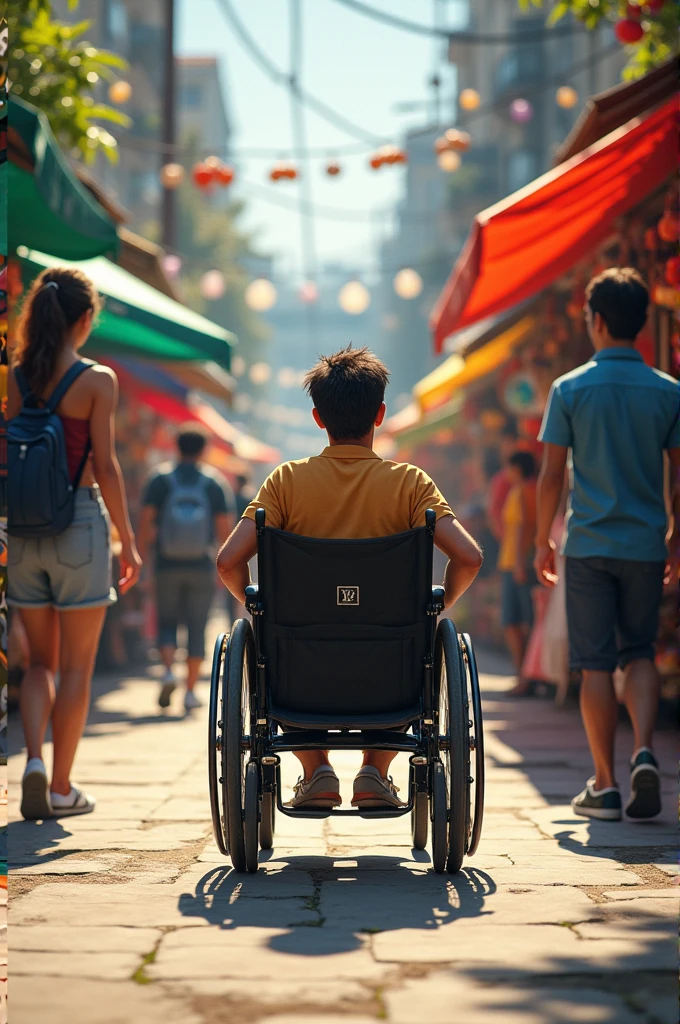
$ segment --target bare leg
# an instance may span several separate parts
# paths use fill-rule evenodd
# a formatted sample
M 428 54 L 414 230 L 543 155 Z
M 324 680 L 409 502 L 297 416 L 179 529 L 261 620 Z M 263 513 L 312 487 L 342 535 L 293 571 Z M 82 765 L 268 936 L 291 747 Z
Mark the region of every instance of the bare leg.
M 629 663 L 624 671 L 624 701 L 632 722 L 634 731 L 634 750 L 652 746 L 652 736 L 658 710 L 659 690 L 659 676 L 653 661 L 646 659 L 638 659 Z
M 581 713 L 595 768 L 595 788 L 599 790 L 616 785 L 614 773 L 614 742 L 618 711 L 611 673 L 603 671 L 584 670 L 580 694 Z
M 397 755 L 398 751 L 380 750 L 364 751 L 363 758 L 362 767 L 375 767 L 380 773 L 383 778 L 386 778 L 389 767 L 391 763 Z
M 203 658 L 197 657 L 188 657 L 187 662 L 187 677 L 186 684 L 188 692 L 192 692 L 199 677 L 201 667 L 203 662 Z
M 517 684 L 508 692 L 512 695 L 521 695 L 528 691 L 528 682 L 521 677 L 521 671 L 526 651 L 529 633 L 529 626 L 525 624 L 519 624 L 505 627 L 504 632 L 507 646 L 513 662 L 517 678 Z
M 321 766 L 330 766 L 330 762 L 328 758 L 328 751 L 316 750 L 304 751 L 294 752 L 301 764 L 303 769 L 303 777 L 305 781 L 309 781 L 317 768 Z
M 55 699 L 55 677 L 58 665 L 59 623 L 56 610 L 49 608 L 22 609 L 20 614 L 28 642 L 29 654 L 29 667 L 22 680 L 20 691 L 20 710 L 27 749 L 28 758 L 42 758 L 42 746 Z
M 52 791 L 65 796 L 71 792 L 70 772 L 85 725 L 89 708 L 91 681 L 98 644 L 106 613 L 106 608 L 72 610 L 60 613 L 61 646 L 60 655 L 60 685 L 52 715 L 52 728 L 54 747 L 54 759 Z
M 168 670 L 172 669 L 175 661 L 176 649 L 174 646 L 166 645 L 160 648 L 160 654 L 161 660 L 165 668 Z

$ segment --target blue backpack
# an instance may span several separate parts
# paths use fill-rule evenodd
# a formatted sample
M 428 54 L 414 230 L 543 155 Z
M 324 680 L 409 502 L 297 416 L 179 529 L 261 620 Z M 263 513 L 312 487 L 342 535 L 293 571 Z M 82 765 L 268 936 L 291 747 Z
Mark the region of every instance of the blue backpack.
M 71 480 L 69 476 L 67 453 L 63 423 L 56 410 L 69 388 L 84 371 L 94 364 L 88 360 L 81 360 L 68 370 L 42 408 L 29 388 L 26 378 L 20 367 L 15 369 L 15 378 L 22 395 L 21 412 L 7 425 L 8 496 L 8 533 L 12 536 L 27 538 L 51 537 L 60 534 L 72 524 L 75 511 L 75 496 L 90 450 L 89 442 L 75 478 Z

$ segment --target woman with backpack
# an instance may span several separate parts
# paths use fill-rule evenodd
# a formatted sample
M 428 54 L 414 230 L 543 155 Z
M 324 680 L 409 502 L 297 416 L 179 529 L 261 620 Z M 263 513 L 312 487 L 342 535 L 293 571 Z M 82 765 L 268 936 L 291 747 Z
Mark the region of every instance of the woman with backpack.
M 41 272 L 28 291 L 19 320 L 9 382 L 8 431 L 9 488 L 8 493 L 8 600 L 20 613 L 30 649 L 30 666 L 21 684 L 20 707 L 28 758 L 22 782 L 21 812 L 27 820 L 86 813 L 94 809 L 95 800 L 70 782 L 71 767 L 86 723 L 94 663 L 107 608 L 116 598 L 111 579 L 110 523 L 115 524 L 122 542 L 120 591 L 124 593 L 138 581 L 141 564 L 130 522 L 124 484 L 115 451 L 115 414 L 118 390 L 117 376 L 108 368 L 80 358 L 79 352 L 87 340 L 101 301 L 91 281 L 79 270 L 58 267 Z M 53 769 L 49 785 L 41 748 L 50 720 L 53 740 Z

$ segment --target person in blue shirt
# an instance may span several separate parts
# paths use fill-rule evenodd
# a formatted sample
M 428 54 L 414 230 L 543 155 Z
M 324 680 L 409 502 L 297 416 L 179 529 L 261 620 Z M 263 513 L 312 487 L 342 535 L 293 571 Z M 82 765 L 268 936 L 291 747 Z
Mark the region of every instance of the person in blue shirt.
M 635 747 L 631 763 L 630 797 L 625 809 L 629 818 L 654 818 L 661 810 L 659 768 L 651 746 L 658 704 L 659 680 L 653 659 L 664 581 L 678 583 L 676 525 L 671 538 L 672 573 L 667 564 L 668 513 L 664 493 L 664 452 L 668 452 L 675 477 L 680 464 L 680 384 L 673 378 L 646 365 L 633 345 L 647 318 L 648 289 L 633 268 L 612 268 L 592 279 L 587 288 L 584 314 L 595 354 L 589 362 L 553 382 L 539 438 L 545 445 L 537 498 L 536 570 L 539 580 L 547 586 L 556 584 L 554 546 L 548 537 L 564 483 L 565 465 L 570 454 L 570 499 L 564 546 L 570 667 L 582 670 L 581 711 L 596 773 L 571 804 L 577 814 L 607 820 L 621 820 L 623 804 L 614 772 L 614 742 L 618 711 L 612 675 L 618 665 L 624 672 L 624 700 L 633 725 Z

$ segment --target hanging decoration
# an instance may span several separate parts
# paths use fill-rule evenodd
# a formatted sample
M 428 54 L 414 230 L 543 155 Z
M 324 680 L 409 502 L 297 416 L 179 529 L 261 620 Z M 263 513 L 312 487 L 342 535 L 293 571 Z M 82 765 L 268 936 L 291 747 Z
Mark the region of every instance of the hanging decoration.
M 571 86 L 561 86 L 556 93 L 556 101 L 559 107 L 566 109 L 572 109 L 578 103 L 578 92 Z
M 300 287 L 298 294 L 301 302 L 310 305 L 315 303 L 318 299 L 318 287 L 314 281 L 305 281 Z
M 664 276 L 667 283 L 674 287 L 680 287 L 680 256 L 674 256 L 666 262 L 664 270 Z
M 510 105 L 510 117 L 517 123 L 526 123 L 532 120 L 534 111 L 532 104 L 524 98 L 516 98 Z
M 231 366 L 230 371 L 233 377 L 240 378 L 245 374 L 247 368 L 245 360 L 242 355 L 234 355 L 231 360 Z
M 272 373 L 272 368 L 267 362 L 259 362 L 252 365 L 248 373 L 249 378 L 253 384 L 258 385 L 266 384 L 271 379 Z
M 452 173 L 458 170 L 461 165 L 461 158 L 457 152 L 450 150 L 445 150 L 440 153 L 437 159 L 438 166 L 443 172 Z
M 666 243 L 672 243 L 678 241 L 678 232 L 680 225 L 680 219 L 669 210 L 667 208 L 662 217 L 659 221 L 657 227 L 659 238 Z
M 642 24 L 635 18 L 629 17 L 619 21 L 615 26 L 615 33 L 618 40 L 622 45 L 634 44 L 640 41 L 643 37 L 645 33 Z
M 184 180 L 185 174 L 184 168 L 181 164 L 175 163 L 168 163 L 161 168 L 159 178 L 163 188 L 169 190 L 174 190 L 178 188 Z
M 213 172 L 206 162 L 197 162 L 192 169 L 192 179 L 197 188 L 204 190 L 210 187 L 213 182 Z
M 459 153 L 468 151 L 471 144 L 471 138 L 469 133 L 455 129 L 449 129 L 441 136 L 436 139 L 434 145 L 434 151 L 438 155 L 448 151 Z
M 327 164 L 325 170 L 326 174 L 330 177 L 338 176 L 341 172 L 341 167 L 339 163 L 331 161 Z
M 658 247 L 658 237 L 656 229 L 653 227 L 645 229 L 644 236 L 644 247 L 649 252 L 655 252 Z
M 221 298 L 225 292 L 226 286 L 224 274 L 220 270 L 214 269 L 203 274 L 199 282 L 199 286 L 201 294 L 206 300 L 215 301 Z
M 290 164 L 282 162 L 274 166 L 269 173 L 269 177 L 271 181 L 276 182 L 283 179 L 296 180 L 299 176 L 299 171 L 294 164 Z
M 214 179 L 218 185 L 224 188 L 229 186 L 233 183 L 235 175 L 234 169 L 231 166 L 221 163 L 220 164 L 214 173 Z
M 265 278 L 258 278 L 249 283 L 245 290 L 244 297 L 247 306 L 254 311 L 259 312 L 265 312 L 272 308 L 276 302 L 277 298 L 277 292 L 275 287 L 272 282 Z
M 345 284 L 340 290 L 338 296 L 338 302 L 342 310 L 349 315 L 360 315 L 367 309 L 370 304 L 370 294 L 367 288 L 358 280 L 354 280 Z
M 126 104 L 131 99 L 132 93 L 132 88 L 129 82 L 123 80 L 119 80 L 110 85 L 108 91 L 108 97 L 111 103 L 118 105 Z
M 403 268 L 394 276 L 393 285 L 396 294 L 401 298 L 405 300 L 411 300 L 416 298 L 422 293 L 423 287 L 423 281 L 419 273 L 412 268 Z
M 384 145 L 370 157 L 369 164 L 375 171 L 385 165 L 406 164 L 408 161 L 407 151 L 395 145 Z
M 170 254 L 164 254 L 161 261 L 163 269 L 168 277 L 172 279 L 177 277 L 181 271 L 182 267 L 182 261 L 180 257 L 174 254 L 168 253 Z
M 459 104 L 462 109 L 469 112 L 478 109 L 481 103 L 481 98 L 479 92 L 472 88 L 466 88 L 459 94 Z

